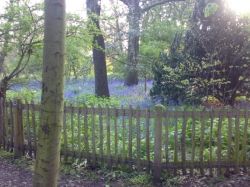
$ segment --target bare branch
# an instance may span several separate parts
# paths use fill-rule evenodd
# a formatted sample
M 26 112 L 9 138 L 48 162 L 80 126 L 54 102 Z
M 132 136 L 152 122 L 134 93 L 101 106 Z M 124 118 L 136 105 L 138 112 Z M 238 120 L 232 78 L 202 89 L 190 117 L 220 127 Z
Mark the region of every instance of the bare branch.
M 14 73 L 14 70 L 11 75 L 7 77 L 9 78 L 9 80 L 15 77 L 25 69 L 28 64 L 29 63 L 31 54 L 29 53 L 26 61 L 23 66 L 24 67 L 20 67 L 18 71 L 17 69 Z
M 142 7 L 141 11 L 142 9 L 142 12 L 150 11 L 149 10 L 159 5 L 161 5 L 167 3 L 175 2 L 186 1 L 184 0 L 159 0 L 154 2 L 153 2 L 148 5 L 144 7 Z
M 129 4 L 128 0 L 119 0 L 122 2 L 126 5 L 129 6 Z
M 35 36 L 33 34 L 28 44 L 23 43 L 21 46 L 21 55 L 17 64 L 17 65 L 7 78 L 8 81 L 15 77 L 16 76 L 23 71 L 29 62 L 31 54 L 30 49 L 31 51 L 33 41 Z M 28 55 L 26 62 L 24 64 L 23 63 L 23 61 L 26 55 Z M 28 37 L 28 36 L 23 40 L 26 41 Z M 22 64 L 24 65 L 22 67 Z M 30 34 L 32 34 L 31 32 Z
M 21 66 L 22 63 L 25 56 L 25 55 L 23 52 L 22 55 L 20 57 L 16 67 L 15 68 L 11 73 L 9 73 L 11 74 L 6 77 L 7 81 L 11 80 L 14 76 L 13 75 L 18 71 Z

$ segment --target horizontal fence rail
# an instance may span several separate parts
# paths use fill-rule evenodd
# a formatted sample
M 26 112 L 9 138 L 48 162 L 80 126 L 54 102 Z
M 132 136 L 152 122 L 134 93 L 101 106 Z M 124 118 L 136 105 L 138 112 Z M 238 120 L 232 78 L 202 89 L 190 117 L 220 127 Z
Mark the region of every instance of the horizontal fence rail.
M 248 121 L 250 115 L 250 111 L 245 109 L 220 109 L 204 111 L 195 110 L 187 111 L 180 111 L 166 110 L 159 106 L 153 109 L 127 108 L 118 108 L 95 106 L 86 106 L 76 107 L 72 105 L 65 105 L 62 135 L 62 145 L 61 156 L 62 160 L 66 162 L 78 159 L 85 162 L 89 167 L 105 166 L 109 168 L 118 167 L 127 167 L 152 172 L 155 180 L 159 180 L 162 171 L 172 172 L 175 174 L 188 174 L 193 175 L 198 173 L 202 175 L 208 174 L 212 175 L 216 174 L 221 175 L 223 172 L 231 170 L 238 171 L 242 169 L 245 171 L 250 167 L 250 151 L 249 140 L 250 132 Z M 40 122 L 41 107 L 37 104 L 17 101 L 6 101 L 0 100 L 0 144 L 2 148 L 8 151 L 13 151 L 16 157 L 26 154 L 32 157 L 36 156 L 38 126 Z

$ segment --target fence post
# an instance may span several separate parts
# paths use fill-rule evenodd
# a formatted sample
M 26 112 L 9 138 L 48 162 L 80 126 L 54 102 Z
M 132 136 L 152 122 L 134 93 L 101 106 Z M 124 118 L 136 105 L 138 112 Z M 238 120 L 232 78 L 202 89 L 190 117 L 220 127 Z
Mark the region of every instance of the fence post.
M 21 100 L 17 100 L 14 107 L 14 157 L 16 158 L 20 157 L 24 155 L 24 139 L 23 128 L 22 111 L 22 107 Z
M 156 105 L 155 108 L 155 127 L 154 148 L 154 155 L 153 172 L 153 182 L 156 184 L 160 182 L 161 173 L 161 169 L 162 151 L 162 115 L 164 110 L 165 112 L 165 107 L 161 105 Z
M 4 146 L 4 118 L 3 114 L 4 108 L 4 100 L 1 96 L 0 98 L 0 148 Z

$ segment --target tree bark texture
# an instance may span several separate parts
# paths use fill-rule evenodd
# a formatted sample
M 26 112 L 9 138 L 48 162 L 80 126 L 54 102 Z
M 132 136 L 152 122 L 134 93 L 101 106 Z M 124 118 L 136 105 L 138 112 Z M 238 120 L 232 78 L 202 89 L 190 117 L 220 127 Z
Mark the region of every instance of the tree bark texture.
M 126 70 L 125 75 L 125 85 L 130 86 L 139 84 L 138 83 L 138 72 L 137 68 L 138 60 L 139 48 L 140 28 L 141 9 L 139 5 L 140 1 L 138 0 L 133 0 L 128 6 L 129 10 L 128 17 L 129 28 L 128 39 L 128 53 Z
M 138 75 L 138 60 L 139 51 L 140 29 L 140 21 L 142 14 L 157 6 L 167 3 L 171 2 L 186 1 L 184 0 L 154 0 L 148 1 L 148 2 L 145 6 L 141 5 L 143 1 L 139 0 L 119 0 L 122 2 L 127 6 L 129 11 L 128 16 L 129 31 L 128 34 L 128 47 L 127 62 L 125 76 L 125 80 L 124 85 L 129 86 L 137 85 L 139 80 Z
M 4 110 L 4 100 L 1 96 L 0 99 L 0 148 L 3 147 L 4 147 L 4 112 L 3 114 Z
M 7 82 L 6 77 L 0 81 L 0 98 L 4 98 L 5 99 L 6 98 L 6 94 L 8 86 L 8 80 Z
M 45 0 L 45 22 L 44 45 L 43 64 L 42 87 L 41 110 L 41 123 L 39 127 L 37 156 L 35 165 L 35 169 L 33 181 L 33 187 L 57 187 L 57 182 L 59 170 L 60 152 L 60 147 L 61 131 L 63 122 L 64 94 L 63 92 L 64 88 L 64 56 L 65 51 L 64 47 L 65 33 L 65 0 Z
M 6 83 L 4 78 L 3 80 L 0 81 L 0 149 L 1 147 L 5 148 L 6 144 L 5 139 L 6 131 L 5 133 L 6 128 L 5 130 L 6 125 L 5 122 L 5 117 L 4 119 L 5 115 L 4 116 L 5 109 L 4 111 L 5 107 L 6 96 L 7 88 L 7 81 Z
M 93 34 L 93 41 L 92 45 L 93 51 L 93 61 L 94 65 L 95 81 L 95 92 L 96 96 L 103 97 L 108 97 L 110 96 L 109 92 L 107 75 L 106 60 L 105 49 L 105 45 L 104 38 L 101 32 L 100 25 L 100 21 L 99 16 L 100 18 L 101 4 L 101 0 L 87 0 L 87 10 L 89 22 L 89 26 L 90 30 Z
M 4 71 L 4 67 L 3 67 L 5 59 L 5 54 L 2 52 L 0 52 L 0 78 L 2 77 L 1 73 L 2 75 Z

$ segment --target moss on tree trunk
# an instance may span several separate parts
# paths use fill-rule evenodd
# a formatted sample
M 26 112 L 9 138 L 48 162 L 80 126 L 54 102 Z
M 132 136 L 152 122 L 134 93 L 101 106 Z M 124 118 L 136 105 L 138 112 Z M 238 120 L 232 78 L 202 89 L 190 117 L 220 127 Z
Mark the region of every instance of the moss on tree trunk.
M 64 77 L 63 79 L 64 71 L 64 48 L 65 26 L 65 0 L 45 0 L 45 29 L 43 65 L 43 75 L 41 107 L 41 123 L 39 128 L 38 143 L 37 156 L 35 166 L 35 171 L 33 181 L 33 186 L 56 187 L 59 170 L 60 152 L 60 139 L 63 120 L 63 103 Z

